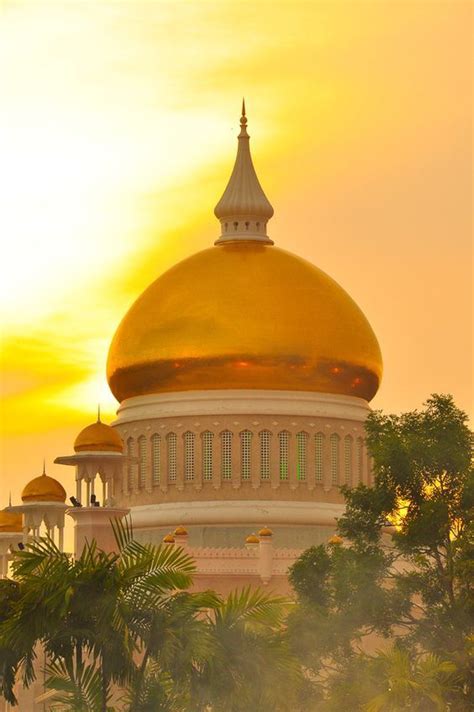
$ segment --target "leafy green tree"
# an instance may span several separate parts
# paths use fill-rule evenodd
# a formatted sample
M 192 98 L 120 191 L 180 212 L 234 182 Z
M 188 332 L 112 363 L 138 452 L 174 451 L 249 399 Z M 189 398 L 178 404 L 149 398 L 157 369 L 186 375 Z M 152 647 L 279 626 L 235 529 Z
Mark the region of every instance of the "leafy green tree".
M 457 684 L 444 690 L 444 709 L 469 710 L 473 694 L 473 558 L 474 550 L 473 527 L 474 483 L 472 460 L 473 437 L 467 425 L 467 416 L 457 408 L 450 396 L 433 395 L 422 410 L 396 416 L 373 412 L 366 422 L 367 446 L 373 461 L 374 486 L 342 487 L 346 502 L 345 513 L 338 523 L 338 531 L 344 542 L 309 549 L 293 567 L 290 577 L 301 604 L 290 618 L 290 633 L 293 644 L 319 687 L 325 705 L 337 679 L 344 688 L 348 670 L 356 669 L 361 656 L 374 636 L 398 639 L 411 648 L 416 660 L 439 661 L 439 665 L 455 666 Z M 358 671 L 347 689 L 347 701 L 364 682 Z

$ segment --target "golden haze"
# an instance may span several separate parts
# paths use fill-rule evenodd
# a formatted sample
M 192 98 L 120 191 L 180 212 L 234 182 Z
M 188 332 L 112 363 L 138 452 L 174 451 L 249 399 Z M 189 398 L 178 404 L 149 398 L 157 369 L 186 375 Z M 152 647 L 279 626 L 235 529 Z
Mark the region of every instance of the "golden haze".
M 50 465 L 56 455 L 71 453 L 76 433 L 94 419 L 98 400 L 108 420 L 117 406 L 105 382 L 106 356 L 114 331 L 131 304 L 158 275 L 181 259 L 211 245 L 220 232 L 212 211 L 226 184 L 234 160 L 241 95 L 246 94 L 253 155 L 259 178 L 276 211 L 268 229 L 277 246 L 301 255 L 335 278 L 365 312 L 381 344 L 385 367 L 384 382 L 372 405 L 396 411 L 417 407 L 431 391 L 452 392 L 460 406 L 471 409 L 471 393 L 470 88 L 470 2 L 277 2 L 180 2 L 52 3 L 36 0 L 1 3 L 0 62 L 4 68 L 0 111 L 2 276 L 2 505 L 7 505 L 9 488 L 16 502 L 25 483 L 38 473 L 44 455 L 50 472 L 73 488 L 72 468 Z

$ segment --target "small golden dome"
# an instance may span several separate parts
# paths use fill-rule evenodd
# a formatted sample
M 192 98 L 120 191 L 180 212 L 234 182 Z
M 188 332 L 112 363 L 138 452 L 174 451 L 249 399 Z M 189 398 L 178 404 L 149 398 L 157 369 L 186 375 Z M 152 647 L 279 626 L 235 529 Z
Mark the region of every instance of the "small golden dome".
M 341 545 L 343 544 L 343 540 L 340 536 L 336 535 L 334 535 L 329 538 L 328 543 L 332 545 Z
M 253 532 L 252 534 L 246 537 L 245 543 L 248 544 L 257 544 L 259 543 L 259 539 Z
M 175 539 L 172 533 L 168 533 L 163 539 L 163 543 L 168 544 L 173 544 L 175 543 Z
M 21 497 L 24 502 L 60 502 L 64 503 L 66 499 L 66 492 L 62 485 L 55 479 L 44 473 L 29 482 L 24 488 Z
M 370 401 L 377 391 L 382 372 L 382 360 L 378 342 L 365 316 L 348 294 L 330 277 L 307 261 L 276 247 L 249 241 L 223 243 L 195 254 L 167 271 L 146 289 L 129 310 L 115 333 L 108 355 L 107 375 L 110 388 L 119 401 L 141 395 L 192 390 L 235 389 L 262 389 L 316 392 L 357 396 Z
M 10 532 L 14 533 L 18 532 L 22 532 L 22 515 L 18 513 L 10 512 L 3 510 L 0 513 L 0 532 Z
M 123 453 L 123 442 L 117 430 L 99 420 L 83 429 L 76 438 L 74 445 L 75 452 L 91 451 L 112 452 Z
M 259 537 L 271 537 L 273 534 L 272 530 L 267 527 L 263 527 L 259 532 Z
M 188 534 L 188 532 L 184 526 L 180 525 L 175 529 L 174 534 L 176 536 L 187 536 Z

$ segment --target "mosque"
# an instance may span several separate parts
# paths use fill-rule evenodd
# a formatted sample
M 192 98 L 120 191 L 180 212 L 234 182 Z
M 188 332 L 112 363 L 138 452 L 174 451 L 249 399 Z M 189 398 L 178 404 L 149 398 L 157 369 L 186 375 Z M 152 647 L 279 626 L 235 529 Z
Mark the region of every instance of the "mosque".
M 137 540 L 186 547 L 196 560 L 196 586 L 224 591 L 247 584 L 268 584 L 274 591 L 287 591 L 287 569 L 306 547 L 326 541 L 334 535 L 336 519 L 344 511 L 340 485 L 371 484 L 371 467 L 364 443 L 364 422 L 382 375 L 382 359 L 377 339 L 362 311 L 336 282 L 312 264 L 275 246 L 266 229 L 274 211 L 258 180 L 251 158 L 245 104 L 242 109 L 236 161 L 228 183 L 215 209 L 221 232 L 212 246 L 180 262 L 156 279 L 139 297 L 122 320 L 111 343 L 106 372 L 111 391 L 120 403 L 116 419 L 110 426 L 98 420 L 81 431 L 75 441 L 73 454 L 58 457 L 55 462 L 76 468 L 76 490 L 70 507 L 63 486 L 44 472 L 24 486 L 21 505 L 11 506 L 0 513 L 0 576 L 7 575 L 11 547 L 47 531 L 62 549 L 65 514 L 74 520 L 76 552 L 92 537 L 106 550 L 114 547 L 110 519 L 130 515 Z

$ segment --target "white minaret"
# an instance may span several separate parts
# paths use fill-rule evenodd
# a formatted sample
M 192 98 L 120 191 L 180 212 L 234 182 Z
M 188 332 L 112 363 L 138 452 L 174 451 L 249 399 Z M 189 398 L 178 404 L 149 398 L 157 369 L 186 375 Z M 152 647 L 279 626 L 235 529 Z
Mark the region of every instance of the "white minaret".
M 114 506 L 114 481 L 121 480 L 124 463 L 130 459 L 123 454 L 123 443 L 118 431 L 101 421 L 99 408 L 97 421 L 86 427 L 79 433 L 74 444 L 75 455 L 56 457 L 55 463 L 76 467 L 76 497 L 72 498 L 73 506 L 66 511 L 74 521 L 75 542 L 74 547 L 76 556 L 81 553 L 86 542 L 94 539 L 100 548 L 106 551 L 113 551 L 115 547 L 115 539 L 111 522 L 116 519 L 121 519 L 129 513 L 129 508 L 118 508 Z M 96 491 L 99 484 L 100 491 Z
M 64 522 L 67 505 L 65 504 L 66 492 L 60 482 L 46 474 L 45 462 L 43 462 L 43 471 L 41 475 L 31 480 L 24 488 L 21 496 L 23 504 L 15 506 L 8 506 L 6 512 L 23 514 L 23 544 L 32 539 L 36 539 L 46 535 L 50 537 L 62 552 L 64 544 Z
M 8 578 L 8 573 L 9 563 L 11 556 L 11 552 L 22 541 L 23 527 L 23 519 L 21 513 L 8 512 L 8 508 L 0 511 L 0 578 Z M 10 496 L 9 507 L 11 507 L 11 498 Z

